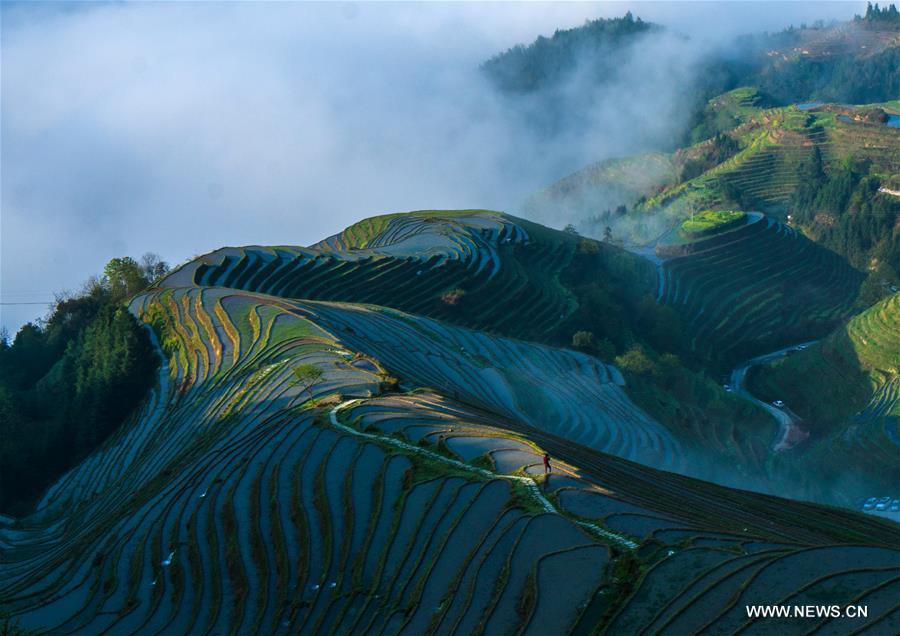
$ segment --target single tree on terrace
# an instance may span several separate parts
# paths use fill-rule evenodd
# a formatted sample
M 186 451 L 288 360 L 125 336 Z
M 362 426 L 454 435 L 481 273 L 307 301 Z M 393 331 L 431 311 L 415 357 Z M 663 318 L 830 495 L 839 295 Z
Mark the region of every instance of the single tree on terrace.
M 321 380 L 324 374 L 320 368 L 313 364 L 305 363 L 293 368 L 294 379 L 292 385 L 300 387 L 301 396 L 304 392 L 310 392 L 311 398 L 311 388 Z

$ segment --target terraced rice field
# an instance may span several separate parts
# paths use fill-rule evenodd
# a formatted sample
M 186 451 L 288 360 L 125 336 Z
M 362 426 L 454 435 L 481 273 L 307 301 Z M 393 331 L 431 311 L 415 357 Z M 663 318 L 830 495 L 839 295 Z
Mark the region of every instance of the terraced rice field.
M 679 310 L 689 323 L 693 333 L 692 347 L 699 352 L 712 356 L 727 365 L 779 347 L 791 342 L 822 335 L 851 314 L 853 303 L 863 276 L 835 254 L 818 246 L 790 228 L 765 217 L 748 225 L 696 243 L 687 254 L 663 261 L 658 300 Z
M 850 155 L 860 160 L 870 161 L 878 167 L 880 172 L 886 175 L 900 174 L 900 129 L 880 124 L 869 124 L 854 122 L 845 122 L 838 118 L 835 127 L 828 132 L 827 138 L 813 137 L 813 141 L 821 145 L 827 160 L 833 164 Z
M 355 364 L 326 332 L 281 305 L 226 290 L 167 289 L 135 299 L 132 310 L 167 327 L 165 332 L 173 347 L 158 390 L 148 404 L 104 449 L 64 478 L 41 502 L 39 512 L 13 529 L 0 528 L 4 557 L 0 588 L 5 608 L 20 618 L 21 626 L 60 631 L 279 633 L 310 630 L 367 631 L 421 628 L 441 622 L 521 624 L 524 620 L 516 605 L 538 555 L 547 553 L 546 563 L 569 557 L 602 573 L 610 550 L 575 523 L 556 514 L 534 516 L 510 506 L 516 493 L 505 480 L 470 474 L 421 477 L 435 470 L 412 454 L 397 453 L 387 444 L 362 440 L 328 426 L 306 403 L 327 394 L 367 396 L 380 390 L 377 366 Z M 480 598 L 449 611 L 450 590 L 456 586 L 465 555 L 505 563 L 507 568 L 473 572 L 471 585 L 493 585 L 497 575 L 518 577 L 508 586 L 511 602 L 483 605 Z M 326 371 L 323 381 L 307 392 L 291 383 L 291 367 L 310 362 Z M 595 582 L 588 578 L 573 594 L 590 597 Z
M 313 319 L 338 334 L 346 346 L 377 358 L 394 374 L 418 386 L 432 387 L 464 401 L 525 422 L 583 445 L 647 464 L 677 470 L 685 468 L 680 445 L 669 432 L 634 405 L 622 390 L 623 380 L 617 369 L 587 355 L 486 335 L 477 331 L 449 326 L 436 321 L 384 309 L 375 310 L 353 306 L 307 302 L 296 305 L 308 311 Z
M 695 180 L 694 186 L 712 187 L 716 191 L 724 181 L 764 209 L 780 209 L 795 191 L 799 182 L 799 167 L 812 158 L 814 149 L 818 147 L 827 167 L 835 168 L 848 158 L 872 163 L 873 172 L 888 176 L 900 172 L 900 132 L 887 126 L 846 121 L 831 111 L 832 106 L 816 106 L 813 110 L 800 110 L 792 108 L 759 110 L 751 116 L 751 122 L 731 133 L 746 146 L 737 155 Z
M 670 156 L 661 154 L 650 154 L 620 159 L 611 159 L 592 164 L 536 193 L 523 206 L 529 217 L 558 225 L 567 221 L 577 223 L 586 217 L 607 210 L 611 210 L 621 203 L 630 207 L 643 196 L 650 196 L 661 189 L 673 185 L 677 180 L 677 171 Z
M 897 458 L 900 451 L 900 293 L 896 293 L 851 320 L 844 330 L 853 349 L 845 354 L 852 357 L 852 362 L 867 371 L 871 397 L 866 405 L 852 417 L 845 431 L 830 447 L 864 459 L 869 465 L 876 466 L 895 484 L 900 477 L 900 469 Z M 817 355 L 819 351 L 812 351 L 810 355 Z
M 644 621 L 640 591 L 654 584 L 651 576 L 628 598 L 611 575 L 614 562 L 638 551 L 657 564 L 694 549 L 733 559 L 737 549 L 758 566 L 804 552 L 788 542 L 757 556 L 755 544 L 770 541 L 779 533 L 743 511 L 710 527 L 700 519 L 715 517 L 701 504 L 689 513 L 655 505 L 670 500 L 658 489 L 675 485 L 668 479 L 650 479 L 647 489 L 634 487 L 642 468 L 619 459 L 599 472 L 566 460 L 558 437 L 547 437 L 555 457 L 554 474 L 546 480 L 536 468 L 544 448 L 527 437 L 532 427 L 431 393 L 379 397 L 380 364 L 344 349 L 325 326 L 309 321 L 309 308 L 223 289 L 169 288 L 136 298 L 131 310 L 160 326 L 167 357 L 158 389 L 144 408 L 97 454 L 70 473 L 46 495 L 35 515 L 0 531 L 3 553 L 0 587 L 5 609 L 24 627 L 57 632 L 225 633 L 372 632 L 504 633 L 586 625 L 615 612 L 616 621 Z M 851 549 L 852 563 L 840 562 L 843 576 L 876 564 L 881 572 L 858 589 L 879 589 L 900 568 L 896 551 L 874 547 Z M 292 383 L 291 367 L 312 362 L 326 372 L 321 382 L 307 390 Z M 330 426 L 325 402 L 316 407 L 310 401 L 335 394 L 357 400 L 340 414 L 340 426 Z M 861 535 L 878 544 L 891 530 L 858 522 Z M 524 488 L 504 477 L 537 473 L 540 490 Z M 809 559 L 795 583 L 818 576 L 819 559 Z M 752 525 L 737 535 L 718 531 L 736 523 Z M 891 625 L 891 615 L 881 612 L 869 619 Z M 698 487 L 694 496 L 711 506 L 711 498 Z
M 871 400 L 852 420 L 857 441 L 872 452 L 886 453 L 890 457 L 900 451 L 900 293 L 896 293 L 849 322 L 847 332 L 854 344 L 860 360 L 869 371 L 874 389 Z M 897 463 L 888 458 L 888 466 Z
M 279 267 L 247 273 L 250 250 L 226 250 L 177 272 L 163 284 L 133 299 L 129 309 L 152 328 L 163 363 L 156 388 L 146 402 L 102 447 L 48 490 L 33 515 L 0 526 L 0 610 L 19 627 L 43 633 L 265 634 L 296 633 L 424 634 L 589 633 L 603 625 L 612 633 L 690 633 L 704 626 L 714 634 L 750 628 L 743 610 L 744 603 L 803 602 L 866 603 L 870 614 L 852 626 L 874 634 L 900 631 L 896 598 L 900 588 L 900 531 L 896 525 L 844 511 L 716 486 L 657 468 L 678 466 L 679 446 L 624 396 L 618 371 L 588 356 L 503 338 L 386 308 L 279 297 L 243 291 L 238 280 L 275 275 Z M 321 379 L 306 385 L 293 372 L 304 363 L 322 370 Z M 772 623 L 782 634 L 814 626 Z M 542 454 L 552 456 L 552 474 L 544 475 Z M 822 618 L 823 630 L 843 628 Z M 372 235 L 351 238 L 371 245 Z
M 734 204 L 734 191 L 747 204 L 771 212 L 781 212 L 799 184 L 800 168 L 813 157 L 814 150 L 818 149 L 828 170 L 836 168 L 848 160 L 869 162 L 872 172 L 887 180 L 900 171 L 900 131 L 889 126 L 856 122 L 838 114 L 843 107 L 819 104 L 805 110 L 794 107 L 764 109 L 744 108 L 740 118 L 744 122 L 726 134 L 740 143 L 741 151 L 695 178 L 664 188 L 642 206 L 650 211 L 662 209 L 671 216 L 673 210 L 683 217 L 689 208 L 727 207 Z M 689 155 L 706 141 L 685 150 Z M 583 195 L 577 191 L 567 196 L 572 200 Z M 725 192 L 725 185 L 733 191 L 730 199 Z
M 786 374 L 813 375 L 834 388 L 832 393 L 824 397 L 817 397 L 818 389 L 811 387 L 803 390 L 806 394 L 795 397 L 801 405 L 821 402 L 826 408 L 849 416 L 846 407 L 858 404 L 859 408 L 851 418 L 854 425 L 861 425 L 881 419 L 900 416 L 900 317 L 900 293 L 896 293 L 854 317 L 820 343 L 772 367 L 759 384 L 764 391 L 772 381 L 768 377 L 769 373 L 777 373 L 773 381 L 780 382 L 792 395 L 801 389 L 800 385 L 788 384 L 781 378 Z M 841 381 L 854 391 L 845 395 L 836 392 Z
M 517 337 L 539 338 L 546 335 L 575 310 L 576 302 L 557 280 L 559 272 L 571 260 L 577 240 L 557 232 L 552 240 L 544 240 L 547 229 L 497 213 L 474 211 L 467 213 L 441 212 L 373 217 L 309 248 L 285 247 L 223 248 L 188 264 L 166 279 L 163 285 L 221 286 L 291 298 L 346 301 L 379 304 Z M 442 296 L 461 289 L 460 299 L 447 301 Z
M 900 291 L 886 298 L 850 321 L 846 327 L 846 331 L 862 364 L 882 377 L 882 381 L 877 383 L 883 384 L 900 375 Z
M 778 143 L 751 153 L 733 169 L 722 173 L 722 179 L 764 207 L 772 207 L 785 204 L 796 189 L 799 182 L 797 166 L 812 156 L 812 149 L 804 137 L 798 135 L 785 136 L 780 139 Z

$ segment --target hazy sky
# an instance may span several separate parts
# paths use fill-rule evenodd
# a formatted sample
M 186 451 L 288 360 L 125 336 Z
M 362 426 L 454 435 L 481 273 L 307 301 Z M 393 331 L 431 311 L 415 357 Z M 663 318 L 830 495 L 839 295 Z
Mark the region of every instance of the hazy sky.
M 590 161 L 653 147 L 683 123 L 684 85 L 696 71 L 695 57 L 706 41 L 818 19 L 849 19 L 865 3 L 674 3 L 318 4 L 262 3 L 165 3 L 3 4 L 0 46 L 0 302 L 47 301 L 56 290 L 75 289 L 112 257 L 154 251 L 173 263 L 227 244 L 311 244 L 361 218 L 379 213 L 429 208 L 485 207 L 515 212 L 525 196 Z M 477 65 L 493 53 L 593 18 L 619 16 L 628 11 L 691 36 L 690 45 L 672 35 L 647 43 L 622 70 L 619 89 L 591 96 L 592 118 L 549 144 L 535 136 L 484 84 Z M 46 312 L 42 305 L 2 305 L 0 323 L 11 331 Z

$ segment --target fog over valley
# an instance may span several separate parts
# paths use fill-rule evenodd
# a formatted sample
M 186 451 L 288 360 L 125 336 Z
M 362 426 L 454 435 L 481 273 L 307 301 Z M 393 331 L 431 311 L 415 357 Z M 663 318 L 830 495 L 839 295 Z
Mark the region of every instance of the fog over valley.
M 674 145 L 687 123 L 691 87 L 704 54 L 742 32 L 778 29 L 807 20 L 849 19 L 862 3 L 791 3 L 773 11 L 740 3 L 522 4 L 514 9 L 505 4 L 160 4 L 14 5 L 3 5 L 2 44 L 2 324 L 10 333 L 47 311 L 41 304 L 63 289 L 75 289 L 112 257 L 157 252 L 173 264 L 223 245 L 266 244 L 310 244 L 362 218 L 383 212 L 443 208 L 492 208 L 522 215 L 522 202 L 533 192 L 593 161 Z M 497 93 L 478 69 L 481 63 L 508 48 L 597 17 L 618 17 L 628 11 L 668 29 L 634 44 L 601 90 L 585 81 L 590 67 L 575 69 L 556 90 L 565 104 L 578 104 L 579 115 L 550 130 L 540 125 L 540 98 L 509 99 Z M 541 218 L 541 222 L 560 228 L 567 219 Z

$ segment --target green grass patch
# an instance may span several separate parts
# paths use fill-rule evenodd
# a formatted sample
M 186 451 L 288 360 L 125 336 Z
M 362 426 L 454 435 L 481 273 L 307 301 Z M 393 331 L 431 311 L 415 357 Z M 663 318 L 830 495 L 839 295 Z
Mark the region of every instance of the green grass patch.
M 735 226 L 744 221 L 746 215 L 743 211 L 725 210 L 705 210 L 696 214 L 691 218 L 685 220 L 680 227 L 679 231 L 688 236 L 704 236 L 716 233 Z
M 360 249 L 368 247 L 370 243 L 384 232 L 392 219 L 405 216 L 418 217 L 426 219 L 433 218 L 449 218 L 469 216 L 477 214 L 499 214 L 488 210 L 470 209 L 468 210 L 422 210 L 403 213 L 393 213 L 371 217 L 358 222 L 346 228 L 341 234 L 344 243 L 351 249 Z

